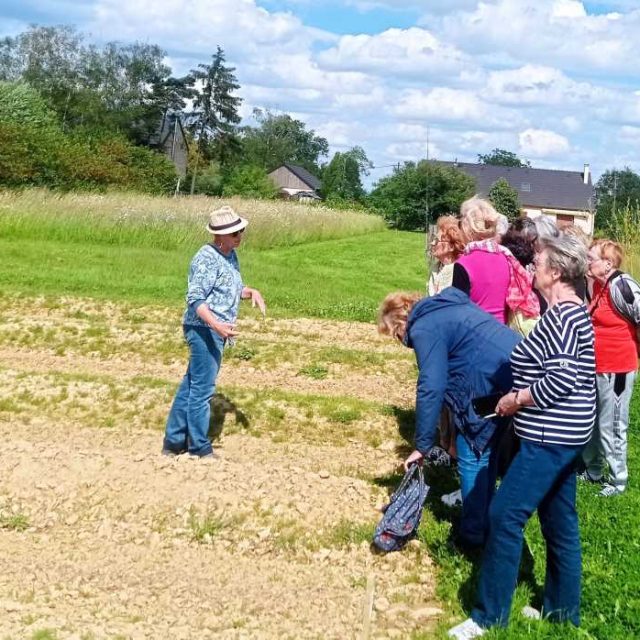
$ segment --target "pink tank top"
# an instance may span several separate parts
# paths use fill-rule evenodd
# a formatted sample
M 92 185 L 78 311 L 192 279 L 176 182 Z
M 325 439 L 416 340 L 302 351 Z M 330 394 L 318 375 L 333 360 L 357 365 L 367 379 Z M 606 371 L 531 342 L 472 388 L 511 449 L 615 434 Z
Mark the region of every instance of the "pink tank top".
M 507 318 L 506 298 L 510 279 L 509 265 L 506 257 L 498 253 L 492 253 L 480 250 L 476 250 L 462 256 L 458 259 L 458 263 L 462 265 L 467 272 L 470 282 L 470 299 L 481 308 L 492 315 L 499 321 L 506 324 Z

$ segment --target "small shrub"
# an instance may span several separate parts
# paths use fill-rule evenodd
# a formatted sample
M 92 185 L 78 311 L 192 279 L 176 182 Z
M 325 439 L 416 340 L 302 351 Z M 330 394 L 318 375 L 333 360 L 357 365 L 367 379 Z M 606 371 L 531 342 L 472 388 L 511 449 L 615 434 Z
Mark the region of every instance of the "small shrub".
M 256 354 L 256 350 L 250 347 L 243 345 L 232 348 L 225 352 L 226 357 L 237 360 L 248 361 L 252 359 Z
M 198 542 L 210 542 L 227 524 L 225 520 L 217 513 L 207 513 L 201 517 L 197 514 L 196 510 L 192 508 L 189 513 L 188 525 L 192 533 L 193 538 Z
M 360 410 L 348 407 L 332 407 L 323 412 L 326 417 L 333 422 L 344 424 L 348 424 L 361 418 L 362 414 Z
M 309 366 L 302 368 L 298 373 L 316 380 L 321 380 L 326 378 L 328 374 L 328 370 L 326 367 L 319 365 L 309 365 Z
M 19 513 L 17 514 L 0 514 L 0 528 L 22 532 L 29 528 L 29 519 L 23 514 Z

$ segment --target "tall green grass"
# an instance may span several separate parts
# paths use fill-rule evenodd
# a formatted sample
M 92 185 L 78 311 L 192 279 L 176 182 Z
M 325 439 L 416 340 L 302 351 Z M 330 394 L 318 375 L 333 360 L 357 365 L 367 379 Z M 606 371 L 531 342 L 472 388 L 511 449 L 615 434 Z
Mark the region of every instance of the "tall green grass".
M 211 238 L 204 227 L 207 212 L 221 204 L 212 198 L 176 199 L 122 194 L 100 195 L 72 194 L 57 196 L 44 191 L 31 190 L 20 194 L 0 193 L 0 291 L 10 294 L 83 296 L 178 307 L 183 305 L 188 265 L 196 250 Z M 423 290 L 426 277 L 423 257 L 424 239 L 423 235 L 386 230 L 380 218 L 357 212 L 339 212 L 323 207 L 236 199 L 229 202 L 251 221 L 239 253 L 244 281 L 264 292 L 271 315 L 320 317 L 372 321 L 382 296 L 394 289 Z
M 166 250 L 197 247 L 208 234 L 204 229 L 210 211 L 228 203 L 251 222 L 246 234 L 245 245 L 251 248 L 286 246 L 382 231 L 385 227 L 383 220 L 377 216 L 359 211 L 336 211 L 321 205 L 309 205 L 279 201 L 267 201 L 230 198 L 222 200 L 203 196 L 174 198 L 126 193 L 94 194 L 69 193 L 61 195 L 42 190 L 28 190 L 21 192 L 0 191 L 0 237 L 16 239 L 41 239 L 56 240 L 67 243 L 85 243 L 99 245 L 113 245 Z

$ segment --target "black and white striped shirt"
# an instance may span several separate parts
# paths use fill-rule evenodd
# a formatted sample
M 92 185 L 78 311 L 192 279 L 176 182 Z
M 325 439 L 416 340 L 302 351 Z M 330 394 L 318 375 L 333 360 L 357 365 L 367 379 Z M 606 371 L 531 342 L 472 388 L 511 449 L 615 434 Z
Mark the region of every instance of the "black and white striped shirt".
M 595 420 L 595 406 L 596 400 L 595 375 L 594 335 L 590 317 L 584 305 L 568 302 L 561 302 L 556 304 L 545 313 L 528 337 L 514 348 L 511 359 L 515 390 L 529 388 L 535 405 L 521 408 L 514 416 L 515 431 L 521 438 L 541 443 L 579 446 L 588 443 Z

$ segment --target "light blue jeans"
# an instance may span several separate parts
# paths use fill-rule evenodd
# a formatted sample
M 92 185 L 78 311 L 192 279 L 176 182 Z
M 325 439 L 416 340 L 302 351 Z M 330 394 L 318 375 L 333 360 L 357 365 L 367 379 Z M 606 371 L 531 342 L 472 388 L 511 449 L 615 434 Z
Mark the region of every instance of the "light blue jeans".
M 187 371 L 176 393 L 167 421 L 163 449 L 176 453 L 188 452 L 193 455 L 202 456 L 212 453 L 212 446 L 208 436 L 211 412 L 210 401 L 214 394 L 217 375 L 221 364 L 224 347 L 224 339 L 207 327 L 184 325 L 184 337 L 190 349 L 190 357 Z
M 494 436 L 479 458 L 472 450 L 464 437 L 459 432 L 456 437 L 456 442 L 458 469 L 460 477 L 462 500 L 462 515 L 460 527 L 460 538 L 464 543 L 472 545 L 484 545 L 488 527 L 488 510 L 495 488 L 497 472 L 497 453 L 495 443 L 497 437 Z

